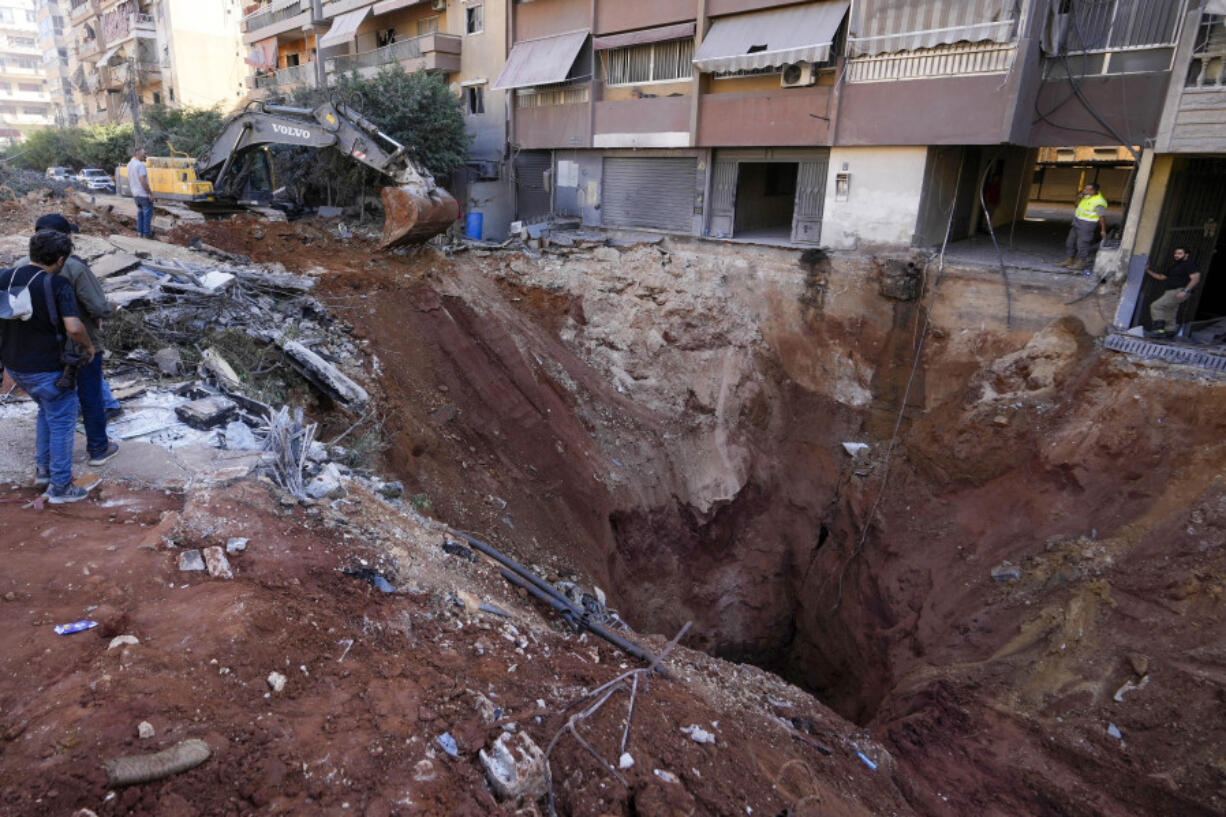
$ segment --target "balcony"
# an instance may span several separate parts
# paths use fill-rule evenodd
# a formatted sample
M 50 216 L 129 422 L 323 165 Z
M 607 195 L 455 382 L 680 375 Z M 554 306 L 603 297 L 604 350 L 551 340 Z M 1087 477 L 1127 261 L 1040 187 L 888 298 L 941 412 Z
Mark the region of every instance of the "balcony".
M 98 14 L 99 10 L 98 0 L 79 0 L 70 6 L 69 13 L 69 19 L 71 23 L 76 24 Z
M 325 63 L 326 73 L 330 77 L 355 71 L 364 76 L 371 76 L 384 66 L 399 62 L 409 74 L 420 69 L 450 73 L 459 71 L 461 62 L 462 38 L 455 35 L 433 33 L 398 41 L 387 46 L 363 53 L 328 58 Z
M 315 62 L 307 63 L 280 69 L 273 73 L 255 75 L 247 77 L 247 84 L 249 88 L 264 90 L 275 90 L 286 89 L 297 86 L 313 87 L 315 83 Z
M 76 46 L 76 55 L 79 60 L 84 60 L 99 55 L 102 49 L 102 41 L 96 37 L 91 39 L 79 40 Z
M 686 96 L 597 101 L 595 108 L 595 147 L 661 148 L 670 147 L 687 147 L 689 143 L 689 123 L 692 97 Z
M 243 43 L 249 45 L 254 42 L 296 29 L 300 30 L 311 23 L 311 12 L 302 8 L 301 0 L 290 0 L 290 2 L 275 3 L 249 15 L 241 20 L 240 27 L 243 34 Z

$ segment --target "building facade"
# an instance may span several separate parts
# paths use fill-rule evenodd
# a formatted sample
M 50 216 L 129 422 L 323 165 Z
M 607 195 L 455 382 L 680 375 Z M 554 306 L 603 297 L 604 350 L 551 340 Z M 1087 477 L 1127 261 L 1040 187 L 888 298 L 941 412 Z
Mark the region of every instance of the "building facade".
M 36 21 L 38 33 L 38 45 L 41 52 L 53 124 L 57 126 L 72 126 L 77 124 L 75 113 L 70 104 L 73 91 L 70 83 L 69 60 L 69 36 L 71 32 L 66 13 L 67 0 L 36 0 Z
M 463 101 L 466 123 L 471 139 L 467 166 L 448 180 L 440 180 L 460 201 L 465 211 L 482 213 L 484 238 L 504 237 L 516 210 L 507 145 L 507 94 L 490 87 L 505 63 L 507 0 L 271 0 L 246 6 L 242 24 L 243 43 L 252 72 L 247 81 L 252 92 L 259 96 L 280 96 L 306 84 L 318 88 L 350 73 L 369 76 L 389 65 L 399 64 L 408 72 L 423 70 L 441 74 Z
M 70 31 L 67 67 L 72 98 L 71 110 L 80 122 L 95 123 L 131 121 L 143 105 L 160 104 L 231 109 L 244 98 L 246 68 L 243 61 L 239 25 L 242 10 L 239 0 L 215 0 L 205 3 L 194 0 L 59 0 L 61 7 L 66 3 Z
M 952 236 L 969 236 L 988 219 L 1002 224 L 1020 216 L 1040 147 L 1144 145 L 1155 136 L 1188 1 L 1184 0 L 834 0 L 801 3 L 766 0 L 533 0 L 513 4 L 508 25 L 511 47 L 505 68 L 492 87 L 512 94 L 509 139 L 516 169 L 517 215 L 530 220 L 552 214 L 580 218 L 584 224 L 833 248 L 941 243 L 952 210 Z M 974 205 L 983 184 L 991 184 L 996 202 L 987 217 Z
M 37 19 L 38 13 L 34 0 L 0 0 L 0 144 L 10 144 L 20 140 L 30 130 L 48 126 L 54 122 L 46 70 L 40 48 Z

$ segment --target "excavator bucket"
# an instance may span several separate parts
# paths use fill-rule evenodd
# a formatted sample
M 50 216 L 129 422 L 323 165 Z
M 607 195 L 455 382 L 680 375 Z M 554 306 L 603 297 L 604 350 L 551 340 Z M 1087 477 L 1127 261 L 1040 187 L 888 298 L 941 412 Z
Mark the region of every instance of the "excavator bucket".
M 383 187 L 381 194 L 385 211 L 385 220 L 381 248 L 386 249 L 426 241 L 430 238 L 447 230 L 461 215 L 458 201 L 441 188 L 436 188 L 427 196 L 411 192 L 406 187 Z

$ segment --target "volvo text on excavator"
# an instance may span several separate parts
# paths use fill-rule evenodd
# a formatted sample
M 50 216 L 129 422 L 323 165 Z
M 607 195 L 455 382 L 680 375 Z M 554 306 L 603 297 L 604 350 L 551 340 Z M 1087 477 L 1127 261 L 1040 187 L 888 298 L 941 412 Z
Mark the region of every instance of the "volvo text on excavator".
M 442 232 L 460 217 L 459 202 L 409 157 L 409 148 L 401 145 L 360 114 L 344 105 L 326 102 L 313 109 L 255 102 L 228 121 L 203 159 L 149 157 L 147 165 L 153 199 L 180 200 L 205 210 L 219 206 L 242 204 L 268 197 L 275 186 L 274 172 L 266 149 L 268 145 L 285 145 L 315 148 L 333 148 L 384 174 L 394 183 L 381 189 L 386 214 L 381 246 L 387 248 L 422 242 Z M 116 169 L 118 191 L 129 195 L 125 168 Z

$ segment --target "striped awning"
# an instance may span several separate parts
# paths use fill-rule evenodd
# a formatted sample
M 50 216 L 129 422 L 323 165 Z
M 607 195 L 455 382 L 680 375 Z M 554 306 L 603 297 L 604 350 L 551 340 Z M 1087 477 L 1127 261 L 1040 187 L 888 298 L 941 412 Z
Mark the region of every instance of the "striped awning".
M 605 50 L 693 37 L 696 31 L 696 22 L 688 22 L 679 24 L 596 37 L 593 40 L 593 49 L 598 50 Z
M 505 65 L 492 86 L 493 90 L 514 89 L 565 82 L 589 35 L 589 31 L 585 29 L 567 33 L 516 42 L 508 55 Z
M 961 42 L 1010 42 L 1014 37 L 1018 16 L 1018 0 L 857 0 L 851 16 L 848 37 L 848 56 L 871 55 L 911 50 Z
M 334 19 L 330 28 L 326 33 L 319 37 L 317 48 L 321 50 L 325 48 L 346 44 L 355 41 L 357 30 L 371 10 L 370 5 L 365 7 L 339 15 Z
M 850 5 L 846 0 L 826 1 L 715 18 L 693 61 L 699 71 L 716 73 L 773 68 L 801 61 L 820 63 L 828 60 L 834 37 Z

